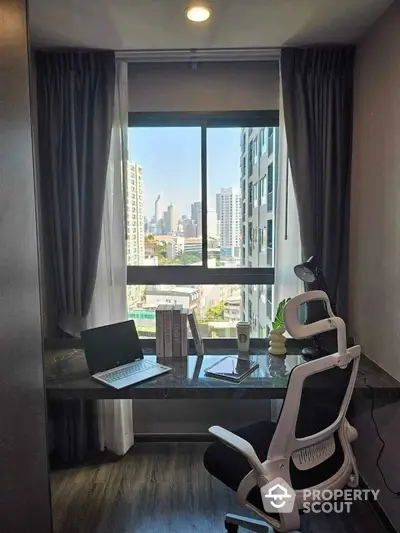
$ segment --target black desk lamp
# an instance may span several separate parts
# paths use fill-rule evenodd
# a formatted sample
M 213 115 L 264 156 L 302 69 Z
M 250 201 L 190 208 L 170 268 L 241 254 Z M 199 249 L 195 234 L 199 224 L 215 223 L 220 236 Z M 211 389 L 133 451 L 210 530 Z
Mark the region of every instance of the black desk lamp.
M 309 283 L 315 283 L 315 288 L 326 292 L 329 298 L 330 298 L 327 285 L 321 269 L 317 261 L 315 256 L 311 256 L 308 260 L 294 267 L 294 272 L 297 277 L 304 282 Z M 319 342 L 318 336 L 313 337 L 313 346 L 303 348 L 302 353 L 305 358 L 310 359 L 316 359 L 327 354 L 326 350 L 322 348 Z M 332 309 L 335 314 L 336 312 L 332 304 Z M 326 318 L 322 316 L 318 318 Z

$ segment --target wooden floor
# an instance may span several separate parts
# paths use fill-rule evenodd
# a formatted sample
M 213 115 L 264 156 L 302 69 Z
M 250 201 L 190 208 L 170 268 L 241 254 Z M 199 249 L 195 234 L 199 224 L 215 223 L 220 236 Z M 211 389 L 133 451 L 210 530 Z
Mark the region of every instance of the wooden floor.
M 224 532 L 223 521 L 226 512 L 250 515 L 236 504 L 233 493 L 217 481 L 211 478 L 202 465 L 202 456 L 207 444 L 197 443 L 139 443 L 124 458 L 114 463 L 53 472 L 51 478 L 53 509 L 54 533 L 211 533 Z M 307 515 L 302 518 L 302 533 L 378 533 L 386 531 L 367 502 L 355 502 L 350 515 Z

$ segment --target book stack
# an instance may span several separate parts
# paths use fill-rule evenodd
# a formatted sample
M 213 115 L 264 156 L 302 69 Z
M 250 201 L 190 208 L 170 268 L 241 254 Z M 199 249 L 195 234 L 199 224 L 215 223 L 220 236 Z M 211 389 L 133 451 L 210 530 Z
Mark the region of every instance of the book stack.
M 193 310 L 188 311 L 188 320 L 190 327 L 197 355 L 204 355 L 204 347 L 203 342 L 196 317 L 196 316 Z
M 204 350 L 203 343 L 194 311 L 185 308 L 181 305 L 159 305 L 156 310 L 156 353 L 158 357 L 178 357 L 187 356 L 188 352 L 188 321 L 190 326 L 195 345 L 196 351 L 198 355 L 204 355 Z

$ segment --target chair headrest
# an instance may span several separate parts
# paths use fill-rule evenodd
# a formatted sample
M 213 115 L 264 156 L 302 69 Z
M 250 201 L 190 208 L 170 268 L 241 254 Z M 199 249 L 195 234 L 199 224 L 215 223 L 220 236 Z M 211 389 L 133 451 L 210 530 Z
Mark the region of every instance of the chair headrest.
M 333 314 L 329 298 L 325 292 L 317 290 L 301 294 L 291 299 L 286 305 L 284 309 L 284 321 L 286 329 L 293 338 L 300 339 L 314 336 L 333 329 L 337 329 L 338 354 L 342 356 L 346 355 L 347 344 L 346 327 L 343 320 Z M 309 324 L 301 324 L 298 319 L 298 309 L 304 303 L 317 300 L 324 301 L 329 317 Z

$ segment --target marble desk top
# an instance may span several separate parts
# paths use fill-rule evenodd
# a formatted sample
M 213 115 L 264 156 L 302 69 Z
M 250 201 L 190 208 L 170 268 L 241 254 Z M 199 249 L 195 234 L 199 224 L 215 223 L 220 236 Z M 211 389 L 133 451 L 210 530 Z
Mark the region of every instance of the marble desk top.
M 47 397 L 51 399 L 71 399 L 75 398 L 98 399 L 121 399 L 125 398 L 140 399 L 225 399 L 232 398 L 255 399 L 282 399 L 285 395 L 290 372 L 295 366 L 304 362 L 301 352 L 301 346 L 297 347 L 292 344 L 287 355 L 283 357 L 270 356 L 265 348 L 254 350 L 245 357 L 258 362 L 259 366 L 252 374 L 238 384 L 206 376 L 205 370 L 225 355 L 236 354 L 233 350 L 215 350 L 204 356 L 191 355 L 181 358 L 164 358 L 157 361 L 173 368 L 170 372 L 118 391 L 93 380 L 86 365 L 83 349 L 67 349 L 45 350 L 45 373 Z M 365 381 L 379 394 L 400 396 L 400 383 L 393 378 L 366 357 L 362 356 L 355 390 L 365 392 L 367 388 Z M 156 363 L 157 357 L 145 349 L 145 358 Z M 321 388 L 327 385 L 321 381 Z

